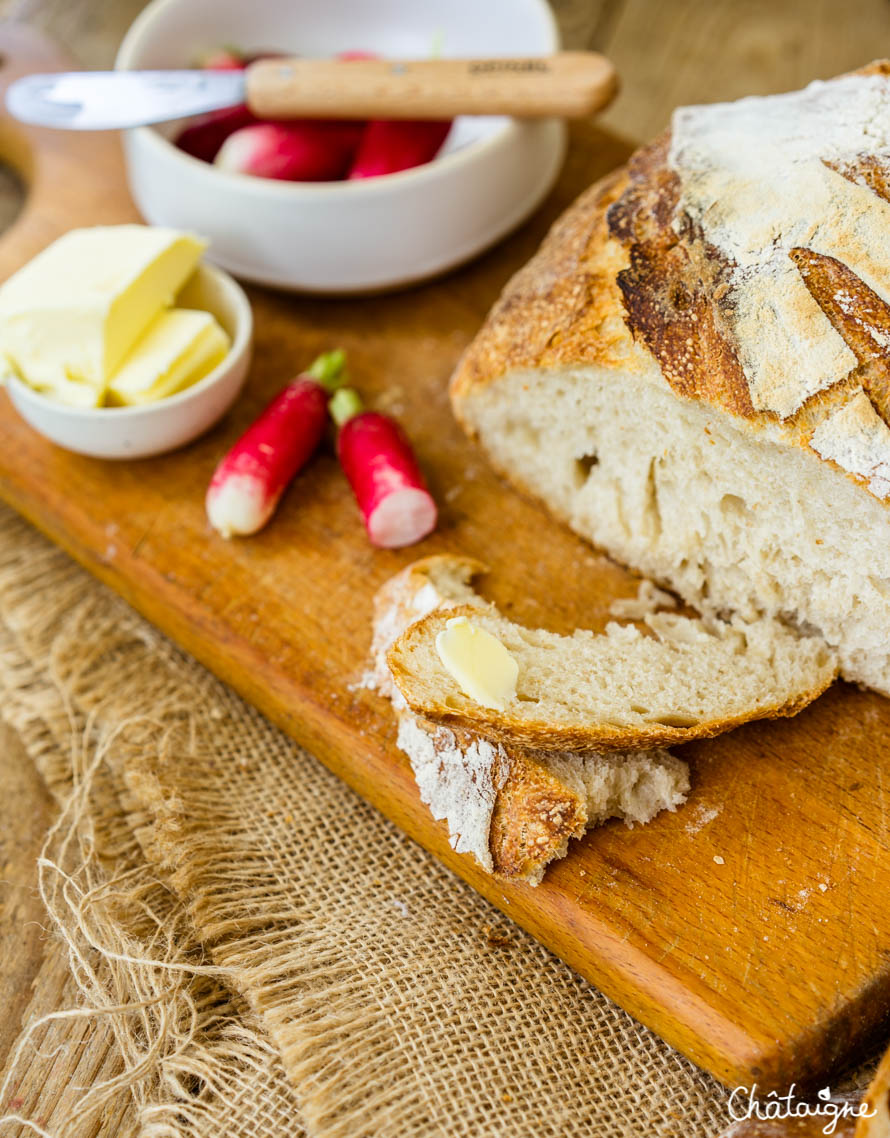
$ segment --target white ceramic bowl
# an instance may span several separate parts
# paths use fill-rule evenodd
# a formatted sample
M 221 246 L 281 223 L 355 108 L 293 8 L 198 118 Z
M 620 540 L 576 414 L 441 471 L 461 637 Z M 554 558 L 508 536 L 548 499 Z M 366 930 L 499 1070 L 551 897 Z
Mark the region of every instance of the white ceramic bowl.
M 209 258 L 242 278 L 283 288 L 320 293 L 357 293 L 401 286 L 438 274 L 470 258 L 517 226 L 546 195 L 561 167 L 567 135 L 561 120 L 523 121 L 499 118 L 458 118 L 443 153 L 430 164 L 384 177 L 353 182 L 285 183 L 223 172 L 176 149 L 170 141 L 180 123 L 126 132 L 125 148 L 131 192 L 144 217 L 152 223 L 193 230 L 210 239 Z M 368 50 L 393 58 L 427 57 L 438 39 L 444 56 L 540 55 L 558 49 L 558 35 L 547 0 L 368 0 L 154 0 L 132 25 L 118 53 L 118 69 L 184 67 L 209 48 L 230 43 L 247 49 L 274 49 L 307 56 L 330 56 L 341 50 Z
M 229 275 L 216 268 L 202 264 L 176 300 L 184 306 L 202 308 L 212 313 L 229 335 L 233 345 L 224 360 L 197 384 L 155 403 L 131 407 L 85 408 L 71 407 L 49 399 L 13 376 L 7 382 L 10 399 L 23 418 L 36 430 L 61 447 L 81 454 L 108 459 L 135 459 L 163 453 L 186 444 L 211 427 L 233 403 L 245 381 L 251 357 L 252 335 L 252 311 L 244 291 Z

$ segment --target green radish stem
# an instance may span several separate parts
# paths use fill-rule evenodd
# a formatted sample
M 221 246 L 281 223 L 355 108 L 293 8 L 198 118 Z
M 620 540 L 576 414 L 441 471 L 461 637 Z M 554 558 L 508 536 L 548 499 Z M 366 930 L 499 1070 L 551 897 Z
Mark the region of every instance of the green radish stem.
M 355 389 L 350 387 L 340 387 L 334 393 L 329 405 L 329 413 L 338 427 L 342 427 L 346 422 L 362 412 L 364 407 L 361 397 Z
M 331 393 L 336 392 L 347 381 L 348 377 L 346 370 L 346 357 L 344 349 L 336 349 L 318 356 L 304 374 L 313 378 L 327 390 Z

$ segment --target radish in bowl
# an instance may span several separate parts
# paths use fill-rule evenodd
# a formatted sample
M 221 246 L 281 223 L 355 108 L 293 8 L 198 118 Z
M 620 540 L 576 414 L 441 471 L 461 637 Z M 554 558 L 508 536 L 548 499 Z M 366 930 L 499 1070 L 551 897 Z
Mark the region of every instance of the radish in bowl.
M 128 130 L 123 137 L 130 187 L 138 209 L 152 223 L 201 232 L 210 240 L 209 257 L 245 280 L 315 294 L 356 294 L 400 287 L 434 276 L 471 258 L 515 228 L 545 196 L 559 171 L 565 151 L 566 125 L 560 120 L 522 120 L 499 116 L 458 116 L 434 160 L 384 176 L 324 181 L 295 181 L 245 176 L 196 159 L 174 145 L 184 122 Z M 440 31 L 442 57 L 540 56 L 558 49 L 558 34 L 547 0 L 486 0 L 482 20 L 478 0 L 388 0 L 384 7 L 357 0 L 250 0 L 153 0 L 134 22 L 121 47 L 116 66 L 120 69 L 186 68 L 215 41 L 248 50 L 272 46 L 283 53 L 330 59 L 345 48 L 363 49 L 384 59 L 428 58 L 436 33 Z

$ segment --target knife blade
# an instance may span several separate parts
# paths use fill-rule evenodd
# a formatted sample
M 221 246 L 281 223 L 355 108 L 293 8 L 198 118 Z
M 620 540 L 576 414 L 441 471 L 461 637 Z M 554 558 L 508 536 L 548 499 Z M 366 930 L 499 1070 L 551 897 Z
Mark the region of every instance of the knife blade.
M 110 130 L 157 123 L 232 106 L 245 101 L 245 73 L 240 71 L 172 71 L 113 72 L 77 72 L 28 76 L 13 82 L 7 91 L 6 106 L 12 117 L 29 124 L 74 130 Z

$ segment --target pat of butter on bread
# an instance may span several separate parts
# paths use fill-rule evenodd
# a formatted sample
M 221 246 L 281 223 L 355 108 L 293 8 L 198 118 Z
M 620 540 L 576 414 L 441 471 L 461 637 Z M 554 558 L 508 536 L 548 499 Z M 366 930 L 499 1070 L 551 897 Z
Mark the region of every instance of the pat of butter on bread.
M 519 668 L 518 663 L 496 636 L 472 623 L 463 615 L 448 620 L 435 639 L 436 648 L 440 661 L 465 694 L 484 707 L 503 712 L 510 700 L 515 697 Z
M 69 383 L 82 384 L 102 394 L 132 348 L 161 310 L 171 305 L 176 294 L 194 271 L 207 244 L 193 235 L 169 229 L 134 224 L 73 230 L 56 240 L 4 283 L 0 291 L 0 348 L 18 375 L 31 386 L 63 399 Z

